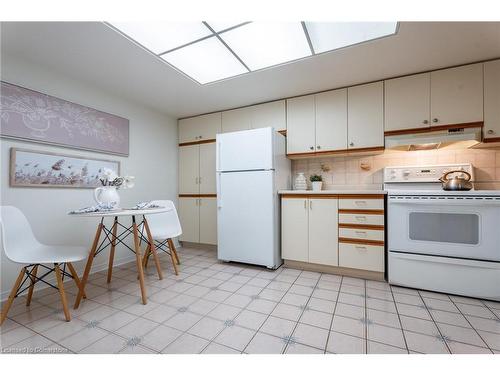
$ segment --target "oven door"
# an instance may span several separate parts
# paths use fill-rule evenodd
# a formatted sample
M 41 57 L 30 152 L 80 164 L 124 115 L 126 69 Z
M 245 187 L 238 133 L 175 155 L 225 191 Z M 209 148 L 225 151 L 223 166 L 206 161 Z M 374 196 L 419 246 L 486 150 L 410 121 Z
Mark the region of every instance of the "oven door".
M 388 250 L 394 252 L 430 255 L 470 259 L 500 261 L 500 199 L 496 197 L 417 196 L 388 196 Z

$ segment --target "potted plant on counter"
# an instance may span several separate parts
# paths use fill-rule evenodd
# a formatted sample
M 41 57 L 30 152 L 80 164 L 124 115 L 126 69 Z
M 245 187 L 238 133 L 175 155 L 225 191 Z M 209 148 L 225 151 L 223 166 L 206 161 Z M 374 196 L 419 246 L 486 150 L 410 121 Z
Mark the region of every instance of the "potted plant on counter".
M 322 176 L 320 175 L 314 174 L 310 176 L 310 180 L 312 184 L 312 190 L 314 191 L 318 191 L 322 190 Z

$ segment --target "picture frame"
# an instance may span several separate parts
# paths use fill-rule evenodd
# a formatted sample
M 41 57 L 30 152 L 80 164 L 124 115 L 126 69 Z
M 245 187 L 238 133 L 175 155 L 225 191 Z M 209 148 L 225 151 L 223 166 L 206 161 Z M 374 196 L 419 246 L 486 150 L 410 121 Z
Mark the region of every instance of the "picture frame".
M 0 81 L 0 136 L 6 138 L 97 152 L 125 156 L 129 156 L 129 119 L 72 102 L 4 81 Z
M 120 175 L 121 163 L 117 160 L 112 160 L 84 157 L 86 156 L 71 155 L 52 152 L 26 149 L 14 147 L 10 149 L 10 172 L 9 181 L 11 187 L 34 187 L 67 188 L 84 188 L 93 189 L 102 185 L 98 175 L 103 168 L 107 168 L 111 169 Z

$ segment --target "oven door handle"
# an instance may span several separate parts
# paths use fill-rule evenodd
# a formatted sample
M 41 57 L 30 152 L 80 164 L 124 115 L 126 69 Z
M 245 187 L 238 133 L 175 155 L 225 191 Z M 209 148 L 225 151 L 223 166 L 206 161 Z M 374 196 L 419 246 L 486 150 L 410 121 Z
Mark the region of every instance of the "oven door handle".
M 389 205 L 397 204 L 418 205 L 432 205 L 441 204 L 461 206 L 468 206 L 489 205 L 487 206 L 493 205 L 497 206 L 500 205 L 500 199 L 455 199 L 451 198 L 439 199 L 405 199 L 389 198 Z

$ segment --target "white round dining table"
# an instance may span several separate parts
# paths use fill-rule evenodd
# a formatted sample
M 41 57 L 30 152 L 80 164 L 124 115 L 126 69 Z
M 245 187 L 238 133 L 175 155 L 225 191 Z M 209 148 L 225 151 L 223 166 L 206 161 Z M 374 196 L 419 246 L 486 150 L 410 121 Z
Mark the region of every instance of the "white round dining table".
M 147 245 L 148 251 L 153 256 L 159 279 L 163 279 L 163 276 L 158 256 L 154 242 L 146 217 L 147 216 L 171 211 L 171 208 L 159 207 L 161 208 L 141 209 L 122 209 L 103 211 L 84 213 L 73 213 L 68 215 L 75 218 L 101 218 L 97 228 L 82 277 L 80 289 L 76 298 L 74 308 L 78 308 L 82 299 L 85 298 L 85 288 L 92 266 L 94 258 L 102 252 L 105 248 L 110 248 L 107 278 L 107 283 L 111 283 L 114 256 L 117 243 L 120 243 L 130 250 L 135 253 L 139 281 L 141 293 L 142 303 L 147 305 L 147 296 L 144 278 L 144 270 L 143 263 L 146 258 L 142 259 L 141 244 L 144 241 Z M 104 218 L 114 217 L 113 224 L 108 228 L 104 222 Z M 133 235 L 133 247 L 130 246 L 123 240 L 131 234 Z M 130 218 L 129 226 L 125 225 L 126 218 Z M 104 238 L 101 240 L 102 234 L 104 234 Z

